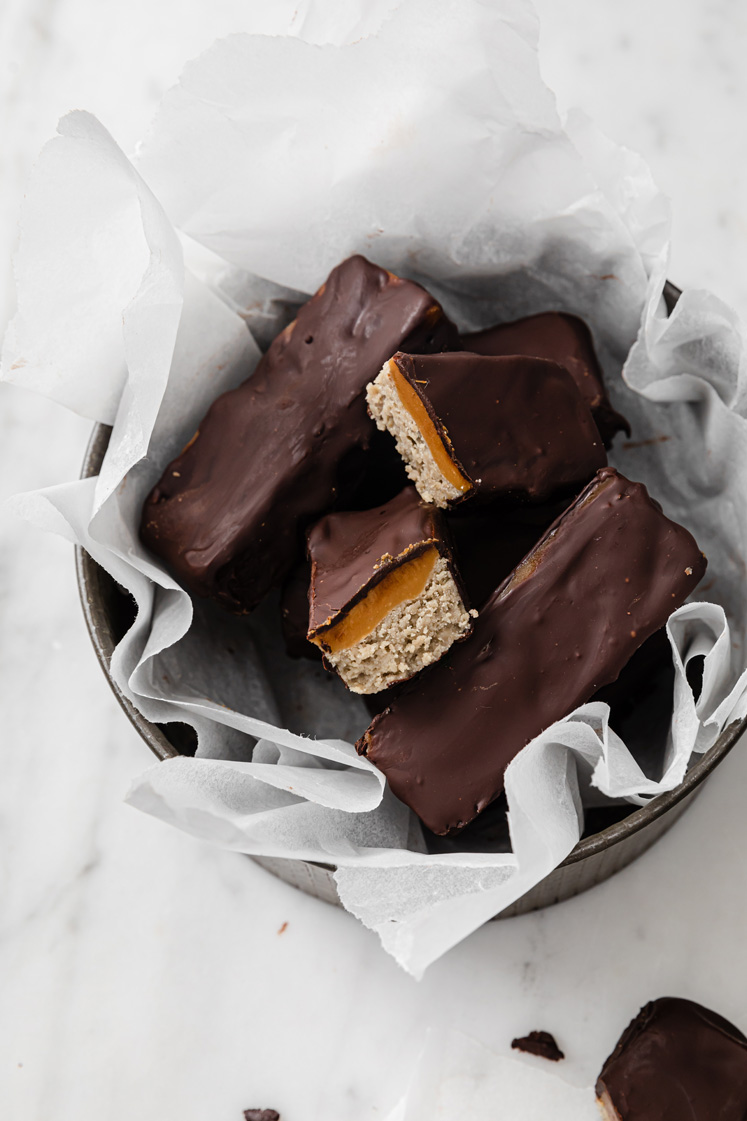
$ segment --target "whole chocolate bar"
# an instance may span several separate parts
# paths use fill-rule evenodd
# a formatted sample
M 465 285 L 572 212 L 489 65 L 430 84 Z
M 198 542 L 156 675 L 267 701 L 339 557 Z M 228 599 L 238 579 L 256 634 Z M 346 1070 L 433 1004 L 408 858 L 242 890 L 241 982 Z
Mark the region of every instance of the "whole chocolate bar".
M 630 433 L 628 422 L 612 408 L 605 389 L 602 371 L 596 355 L 588 326 L 577 316 L 556 312 L 547 312 L 492 327 L 482 331 L 461 336 L 465 350 L 484 355 L 528 355 L 557 362 L 568 370 L 591 409 L 605 444 L 608 448 L 614 436 L 620 430 Z
M 607 1121 L 743 1121 L 747 1116 L 747 1037 L 723 1017 L 692 1001 L 668 997 L 658 999 L 644 1006 L 622 1035 L 614 1051 L 606 1061 L 597 1082 L 596 1090 L 602 1114 Z
M 373 430 L 365 408 L 365 387 L 385 360 L 403 345 L 414 350 L 440 350 L 457 343 L 456 330 L 425 290 L 356 256 L 342 263 L 272 344 L 250 379 L 215 400 L 190 444 L 168 467 L 143 507 L 140 537 L 192 594 L 212 597 L 236 613 L 252 610 L 270 588 L 279 584 L 301 553 L 303 528 L 314 518 L 340 504 L 360 480 Z
M 422 503 L 414 487 L 407 487 L 393 500 L 373 510 L 328 514 L 308 532 L 308 553 L 311 563 L 308 639 L 323 651 L 325 662 L 338 673 L 351 691 L 364 694 L 376 693 L 409 678 L 439 658 L 471 629 L 471 618 L 456 577 L 443 519 L 436 507 Z
M 443 834 L 466 825 L 502 792 L 504 771 L 512 759 L 532 738 L 590 698 L 599 688 L 614 681 L 637 648 L 659 628 L 697 585 L 707 564 L 689 531 L 666 518 L 643 485 L 630 482 L 611 468 L 604 468 L 491 597 L 476 621 L 473 633 L 443 659 L 401 690 L 388 708 L 376 717 L 356 747 L 386 774 L 391 789 L 434 833 Z
M 484 502 L 497 500 L 542 502 L 559 493 L 577 490 L 607 461 L 603 444 L 589 408 L 568 372 L 556 363 L 528 357 L 490 357 L 461 353 L 421 356 L 399 353 L 388 361 L 367 391 L 368 408 L 380 428 L 386 428 L 394 437 L 410 476 L 424 500 L 445 508 L 477 495 Z

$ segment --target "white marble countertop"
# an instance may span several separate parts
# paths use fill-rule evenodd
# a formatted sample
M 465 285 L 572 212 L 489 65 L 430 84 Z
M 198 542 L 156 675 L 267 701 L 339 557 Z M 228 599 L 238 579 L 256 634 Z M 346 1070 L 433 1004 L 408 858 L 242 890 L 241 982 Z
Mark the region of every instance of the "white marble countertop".
M 0 536 L 0 870 L 3 904 L 0 916 L 0 1115 L 17 1121 L 239 1121 L 246 1106 L 274 1106 L 286 1121 L 369 1121 L 383 1117 L 402 1091 L 427 1026 L 454 1025 L 506 1054 L 512 1037 L 538 1027 L 555 1032 L 568 1057 L 564 1073 L 575 1082 L 591 1081 L 625 1022 L 647 998 L 668 993 L 699 998 L 747 1028 L 747 873 L 744 798 L 747 756 L 737 747 L 675 829 L 634 865 L 591 893 L 543 912 L 487 926 L 432 967 L 420 984 L 406 977 L 353 918 L 287 887 L 243 857 L 211 849 L 123 805 L 127 783 L 149 762 L 146 749 L 117 706 L 95 662 L 77 601 L 71 548 L 3 515 Z M 613 138 L 641 151 L 675 204 L 673 281 L 709 287 L 747 315 L 747 211 L 744 204 L 747 10 L 741 0 L 562 0 L 540 0 L 544 70 L 563 108 L 580 104 Z M 89 108 L 127 149 L 143 131 L 156 100 L 177 75 L 181 63 L 219 35 L 243 26 L 240 0 L 214 0 L 183 6 L 164 0 L 136 0 L 118 7 L 89 0 L 7 0 L 0 8 L 0 103 L 4 139 L 0 163 L 0 329 L 11 310 L 9 257 L 22 187 L 33 157 L 66 109 Z M 0 389 L 0 488 L 2 495 L 76 477 L 90 425 L 49 403 L 3 385 Z

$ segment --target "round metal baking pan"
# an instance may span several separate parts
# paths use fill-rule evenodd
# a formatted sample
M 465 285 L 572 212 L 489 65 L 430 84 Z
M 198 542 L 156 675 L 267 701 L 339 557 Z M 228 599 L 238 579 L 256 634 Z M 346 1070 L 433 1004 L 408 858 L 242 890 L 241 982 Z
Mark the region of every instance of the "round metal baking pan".
M 681 785 L 598 832 L 583 837 L 562 864 L 497 918 L 519 915 L 560 902 L 599 884 L 640 856 L 675 823 L 700 790 L 704 782 L 747 729 L 747 718 L 728 725 L 713 746 L 693 764 Z M 161 761 L 190 751 L 189 730 L 178 724 L 159 726 L 145 719 L 113 681 L 109 669 L 112 654 L 132 615 L 131 599 L 81 547 L 76 548 L 77 579 L 87 628 L 101 667 L 119 703 L 150 749 Z M 340 906 L 331 866 L 293 859 L 252 857 L 258 864 L 293 886 L 327 902 Z M 82 469 L 82 478 L 98 474 L 109 440 L 111 428 L 98 424 L 93 431 Z M 670 312 L 680 292 L 668 283 L 664 295 Z

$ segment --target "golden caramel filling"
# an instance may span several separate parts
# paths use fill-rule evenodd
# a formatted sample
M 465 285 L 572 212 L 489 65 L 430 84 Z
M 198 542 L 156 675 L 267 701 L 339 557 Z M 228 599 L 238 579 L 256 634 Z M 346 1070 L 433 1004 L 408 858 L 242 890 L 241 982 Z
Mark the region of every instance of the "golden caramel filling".
M 435 546 L 430 546 L 421 554 L 409 561 L 405 561 L 385 577 L 335 625 L 310 640 L 317 645 L 326 649 L 333 654 L 353 646 L 367 637 L 392 610 L 401 604 L 422 594 L 436 562 L 438 551 Z
M 443 477 L 453 486 L 462 493 L 472 489 L 472 483 L 463 476 L 454 463 L 426 408 L 417 392 L 399 370 L 395 361 L 390 360 L 388 364 L 388 373 L 392 380 L 403 408 L 407 411 L 414 421 Z
M 179 454 L 180 456 L 185 454 L 192 446 L 199 437 L 199 427 L 197 430 L 188 442 L 183 448 Z

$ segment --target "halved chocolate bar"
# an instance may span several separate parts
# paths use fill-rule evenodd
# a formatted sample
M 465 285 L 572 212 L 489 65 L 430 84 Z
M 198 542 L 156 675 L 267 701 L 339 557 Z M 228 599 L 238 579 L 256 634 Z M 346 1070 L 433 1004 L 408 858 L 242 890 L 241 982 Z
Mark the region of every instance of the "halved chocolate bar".
M 165 562 L 189 592 L 212 597 L 235 612 L 253 609 L 270 588 L 280 583 L 301 552 L 303 530 L 311 520 L 342 503 L 359 482 L 373 431 L 365 406 L 365 387 L 385 360 L 403 344 L 414 351 L 440 350 L 457 344 L 456 330 L 431 296 L 419 285 L 399 278 L 356 255 L 339 265 L 289 326 L 274 340 L 252 377 L 214 402 L 191 442 L 169 466 L 144 505 L 140 530 L 143 542 Z
M 461 352 L 426 356 L 399 353 L 389 360 L 367 390 L 368 407 L 379 428 L 385 428 L 393 435 L 408 472 L 424 500 L 445 508 L 473 496 L 488 500 L 543 502 L 556 494 L 579 489 L 607 461 L 602 441 L 589 409 L 567 371 L 555 363 L 527 357 L 486 357 Z
M 440 658 L 457 640 L 469 632 L 472 622 L 455 573 L 442 519 L 436 507 L 423 504 L 414 488 L 410 486 L 388 504 L 372 510 L 326 515 L 308 534 L 308 553 L 311 561 L 310 606 L 308 639 L 322 650 L 326 664 L 335 669 L 351 691 L 364 694 L 376 693 L 410 677 Z
M 547 312 L 461 336 L 465 350 L 484 355 L 527 355 L 557 362 L 568 370 L 591 409 L 606 447 L 609 447 L 616 432 L 622 430 L 631 433 L 627 420 L 613 409 L 606 393 L 602 371 L 595 352 L 590 331 L 585 322 L 576 316 L 558 312 Z
M 606 1121 L 742 1121 L 747 1117 L 747 1037 L 722 1016 L 690 1000 L 666 997 L 646 1004 L 624 1032 L 610 1057 L 606 1060 L 596 1085 L 598 1103 Z
M 490 598 L 478 617 L 472 634 L 441 661 L 399 692 L 390 706 L 375 718 L 356 747 L 385 773 L 392 791 L 435 833 L 444 834 L 467 824 L 502 792 L 505 767 L 532 738 L 588 700 L 599 688 L 614 681 L 637 648 L 659 628 L 697 585 L 707 564 L 689 531 L 668 519 L 643 485 L 629 482 L 612 468 L 604 468 Z

